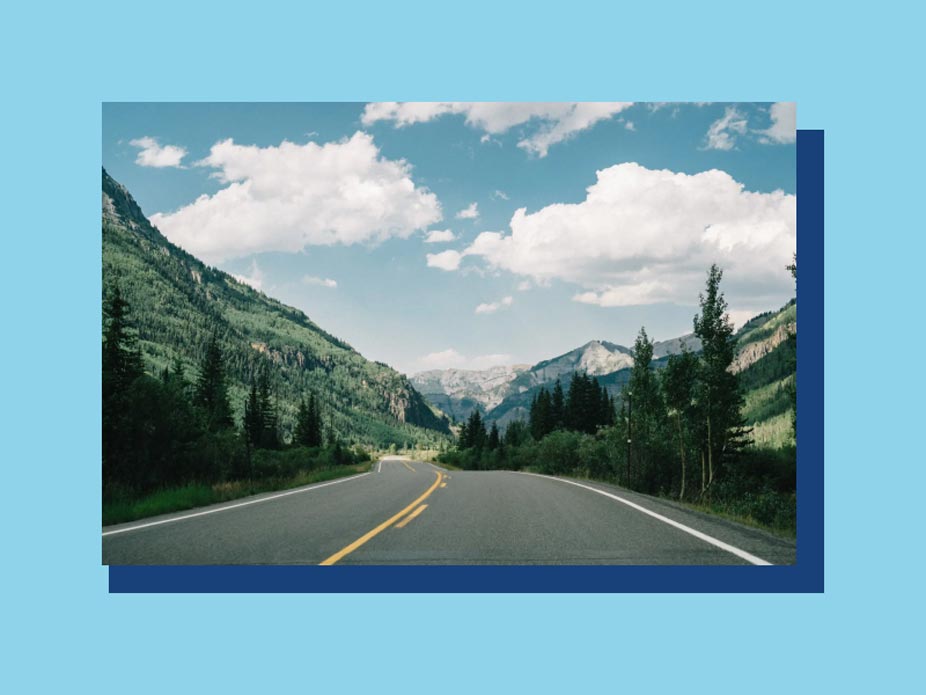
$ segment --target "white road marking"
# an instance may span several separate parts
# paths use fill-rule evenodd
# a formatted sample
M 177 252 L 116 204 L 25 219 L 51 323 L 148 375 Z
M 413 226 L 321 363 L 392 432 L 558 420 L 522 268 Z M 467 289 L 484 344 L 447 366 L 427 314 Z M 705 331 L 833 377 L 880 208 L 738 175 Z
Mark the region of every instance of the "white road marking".
M 220 512 L 264 502 L 329 486 L 361 478 L 371 474 L 367 472 L 359 475 L 342 478 L 335 480 L 270 496 L 209 510 L 137 525 L 129 527 L 103 532 L 102 536 L 108 536 L 188 519 Z
M 377 473 L 380 473 L 381 471 L 382 464 L 382 460 L 380 460 L 377 465 Z
M 588 485 L 557 477 L 525 472 L 518 472 L 522 474 L 550 479 L 569 484 L 606 496 L 650 516 L 726 551 L 754 565 L 768 566 L 773 564 L 747 552 L 657 513 L 621 497 Z

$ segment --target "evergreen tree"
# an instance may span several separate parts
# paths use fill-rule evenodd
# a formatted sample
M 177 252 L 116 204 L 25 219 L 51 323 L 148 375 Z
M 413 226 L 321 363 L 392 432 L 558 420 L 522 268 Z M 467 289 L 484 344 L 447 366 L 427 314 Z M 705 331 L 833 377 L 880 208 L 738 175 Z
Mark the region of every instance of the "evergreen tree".
M 144 373 L 141 356 L 135 333 L 131 328 L 128 316 L 129 310 L 128 302 L 123 298 L 120 287 L 116 285 L 111 288 L 108 299 L 103 306 L 105 324 L 102 348 L 102 378 L 104 399 L 126 389 L 128 385 Z
M 727 303 L 719 287 L 723 272 L 714 264 L 709 271 L 705 293 L 700 295 L 701 313 L 694 318 L 694 332 L 702 343 L 700 377 L 696 396 L 698 401 L 703 456 L 707 463 L 706 476 L 702 476 L 702 492 L 708 489 L 721 472 L 724 459 L 746 444 L 749 431 L 744 427 L 740 412 L 743 401 L 736 375 L 729 370 L 735 355 L 735 341 L 733 337 L 733 326 L 727 313 Z
M 632 457 L 630 469 L 631 480 L 647 492 L 655 492 L 668 484 L 666 479 L 671 477 L 671 472 L 663 469 L 664 459 L 661 455 L 662 439 L 661 432 L 665 410 L 657 380 L 652 368 L 653 344 L 642 326 L 631 352 L 634 363 L 626 391 L 629 399 L 628 409 L 630 449 Z
M 270 383 L 270 372 L 268 367 L 265 363 L 260 370 L 257 385 L 257 395 L 259 407 L 261 428 L 260 432 L 259 447 L 267 449 L 279 449 L 281 445 L 278 427 L 278 417 Z
M 473 409 L 467 424 L 468 447 L 480 451 L 483 449 L 486 443 L 487 437 L 484 423 L 478 410 Z
M 525 442 L 529 434 L 526 426 L 523 421 L 517 420 L 510 423 L 506 429 L 503 440 L 506 447 L 515 447 L 519 446 Z
M 496 423 L 493 422 L 487 441 L 487 448 L 492 451 L 497 450 L 501 443 L 500 434 Z
M 530 424 L 531 434 L 535 441 L 539 441 L 548 434 L 553 431 L 552 400 L 551 394 L 542 386 L 532 403 L 530 414 Z
M 679 499 L 685 499 L 687 473 L 686 466 L 689 422 L 693 415 L 693 402 L 698 374 L 698 358 L 684 347 L 682 353 L 677 355 L 671 355 L 662 374 L 662 387 L 669 413 L 675 419 L 681 471 Z
M 308 408 L 309 426 L 309 446 L 318 447 L 322 446 L 323 442 L 323 427 L 321 415 L 321 410 L 317 398 L 313 392 L 310 396 Z
M 194 403 L 202 409 L 205 415 L 207 427 L 210 431 L 218 431 L 232 426 L 231 408 L 229 404 L 225 371 L 222 354 L 218 341 L 217 335 L 213 333 L 201 364 L 199 377 L 197 381 L 194 397 Z
M 468 423 L 464 422 L 460 424 L 460 429 L 458 439 L 458 449 L 462 451 L 469 448 L 469 440 Z
M 297 415 L 294 437 L 294 444 L 306 447 L 317 447 L 322 445 L 322 426 L 316 398 L 314 394 L 310 394 L 308 403 L 302 398 Z
M 565 397 L 561 382 L 557 378 L 551 397 L 551 410 L 550 419 L 553 430 L 565 428 Z
M 111 288 L 103 305 L 104 323 L 102 349 L 102 469 L 104 486 L 109 486 L 115 483 L 131 484 L 138 476 L 133 435 L 133 411 L 130 405 L 132 397 L 132 385 L 144 375 L 142 360 L 135 333 L 130 324 L 129 317 L 130 307 L 116 284 Z
M 256 380 L 252 377 L 251 381 L 249 394 L 245 403 L 243 419 L 243 427 L 245 435 L 249 448 L 255 448 L 260 446 L 263 427 Z

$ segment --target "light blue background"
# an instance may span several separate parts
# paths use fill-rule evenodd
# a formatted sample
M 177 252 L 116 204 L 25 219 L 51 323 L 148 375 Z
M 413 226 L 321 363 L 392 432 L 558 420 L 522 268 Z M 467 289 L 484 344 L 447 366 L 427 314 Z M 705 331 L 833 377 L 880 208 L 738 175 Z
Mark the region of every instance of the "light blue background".
M 270 2 L 203 9 L 190 1 L 133 8 L 126 2 L 6 8 L 0 52 L 3 68 L 3 328 L 4 542 L 3 673 L 13 692 L 103 692 L 272 691 L 288 687 L 314 691 L 603 691 L 728 692 L 909 690 L 920 679 L 913 662 L 922 658 L 922 450 L 906 451 L 910 434 L 922 430 L 921 305 L 922 227 L 922 134 L 919 78 L 921 21 L 900 3 L 817 12 L 797 3 L 685 3 L 602 7 L 581 3 L 463 3 L 439 12 L 432 3 L 294 7 Z M 797 100 L 799 126 L 827 131 L 826 374 L 826 593 L 822 595 L 682 595 L 502 596 L 456 595 L 110 596 L 99 556 L 99 185 L 101 100 L 241 100 Z

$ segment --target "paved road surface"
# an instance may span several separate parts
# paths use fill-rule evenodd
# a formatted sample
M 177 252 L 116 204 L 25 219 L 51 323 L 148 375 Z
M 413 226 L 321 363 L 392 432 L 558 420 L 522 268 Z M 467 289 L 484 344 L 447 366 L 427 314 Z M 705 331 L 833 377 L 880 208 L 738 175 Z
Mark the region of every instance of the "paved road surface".
M 280 493 L 272 493 L 200 509 L 103 528 L 103 563 L 109 565 L 144 564 L 649 564 L 715 565 L 720 564 L 789 564 L 795 562 L 795 544 L 755 529 L 685 509 L 678 505 L 606 485 L 506 471 L 444 471 L 435 465 L 396 458 L 383 459 L 367 474 Z

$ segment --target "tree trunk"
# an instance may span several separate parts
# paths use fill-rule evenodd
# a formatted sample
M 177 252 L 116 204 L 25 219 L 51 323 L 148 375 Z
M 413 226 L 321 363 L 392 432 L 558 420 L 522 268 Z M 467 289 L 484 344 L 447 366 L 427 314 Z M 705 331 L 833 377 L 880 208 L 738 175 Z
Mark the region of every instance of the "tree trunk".
M 684 442 L 682 434 L 682 429 L 680 413 L 676 412 L 679 437 L 681 468 L 681 483 L 679 500 L 684 500 L 686 478 L 686 464 L 684 446 Z
M 701 459 L 701 496 L 703 497 L 706 487 L 706 481 L 705 460 L 704 451 L 702 448 L 700 457 Z

